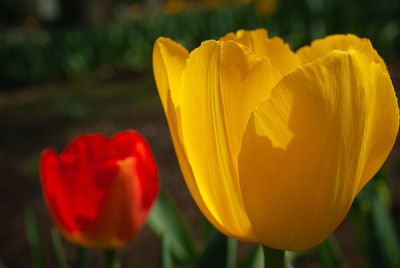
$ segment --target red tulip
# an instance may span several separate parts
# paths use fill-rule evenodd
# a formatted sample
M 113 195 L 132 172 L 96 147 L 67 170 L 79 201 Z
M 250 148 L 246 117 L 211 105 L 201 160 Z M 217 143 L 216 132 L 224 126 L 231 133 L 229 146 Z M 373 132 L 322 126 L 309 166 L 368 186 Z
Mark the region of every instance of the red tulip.
M 47 149 L 43 151 L 41 156 L 40 171 L 41 180 L 44 196 L 53 220 L 62 234 L 69 241 L 85 247 L 109 249 L 123 246 L 131 240 L 141 228 L 145 222 L 149 211 L 156 198 L 159 189 L 158 174 L 155 161 L 149 146 L 143 137 L 135 131 L 122 131 L 109 140 L 100 134 L 79 136 L 68 145 L 59 156 L 53 149 Z

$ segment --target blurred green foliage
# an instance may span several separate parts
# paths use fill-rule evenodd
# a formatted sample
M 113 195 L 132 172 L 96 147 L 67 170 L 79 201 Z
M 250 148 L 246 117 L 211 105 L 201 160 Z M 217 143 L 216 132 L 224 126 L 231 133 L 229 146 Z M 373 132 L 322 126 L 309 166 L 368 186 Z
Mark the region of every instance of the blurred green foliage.
M 114 23 L 98 29 L 83 28 L 75 29 L 56 29 L 51 31 L 40 29 L 34 32 L 12 31 L 0 37 L 0 88 L 8 88 L 26 83 L 37 82 L 62 77 L 70 77 L 98 70 L 105 66 L 110 66 L 118 70 L 137 71 L 150 70 L 153 43 L 158 36 L 169 36 L 189 49 L 196 47 L 205 39 L 215 39 L 227 33 L 241 29 L 267 28 L 271 36 L 279 35 L 295 49 L 325 35 L 336 33 L 353 33 L 360 36 L 370 38 L 375 48 L 387 61 L 400 41 L 400 0 L 368 0 L 364 1 L 350 0 L 278 0 L 278 11 L 270 18 L 259 18 L 252 5 L 225 5 L 216 10 L 195 10 L 172 15 L 160 13 L 147 15 L 140 19 L 133 21 Z
M 349 216 L 356 225 L 357 229 L 357 240 L 360 250 L 367 260 L 371 267 L 400 267 L 400 243 L 398 233 L 396 229 L 395 222 L 391 215 L 391 199 L 390 186 L 385 165 L 366 186 L 361 190 L 351 208 Z
M 25 215 L 25 224 L 27 240 L 28 240 L 31 249 L 32 259 L 32 267 L 37 268 L 42 268 L 46 267 L 44 256 L 44 252 L 42 243 L 38 229 L 36 219 L 36 217 L 33 211 L 29 210 L 28 210 Z
M 197 254 L 193 235 L 179 214 L 172 200 L 164 190 L 161 190 L 159 194 L 156 202 L 150 213 L 147 224 L 156 235 L 162 238 L 163 242 L 162 249 L 168 248 L 176 259 L 180 260 L 183 262 L 189 262 L 195 259 Z M 162 252 L 162 258 L 168 260 L 169 256 Z
M 72 77 L 109 68 L 138 72 L 151 70 L 151 59 L 153 43 L 161 35 L 170 37 L 191 50 L 206 39 L 217 38 L 227 33 L 239 29 L 267 28 L 271 36 L 279 35 L 295 49 L 316 39 L 335 33 L 350 33 L 370 38 L 375 47 L 388 63 L 395 50 L 399 48 L 400 34 L 400 0 L 304 0 L 279 0 L 277 13 L 271 18 L 259 18 L 252 6 L 233 5 L 210 11 L 198 10 L 174 15 L 158 14 L 149 15 L 135 21 L 114 23 L 102 28 L 38 30 L 34 32 L 12 31 L 0 37 L 0 89 L 10 88 L 25 83 L 39 82 L 62 77 Z M 216 258 L 214 253 L 218 253 L 218 260 L 226 264 L 231 264 L 236 255 L 234 241 L 223 236 L 208 224 L 201 238 L 195 237 L 181 217 L 167 193 L 162 193 L 150 216 L 148 226 L 161 240 L 160 267 L 195 267 L 200 263 L 208 263 Z M 384 169 L 360 192 L 351 209 L 349 217 L 356 226 L 358 247 L 371 267 L 400 267 L 399 221 L 394 221 L 391 212 L 390 184 Z M 36 98 L 23 107 L 10 112 L 24 116 L 26 112 L 50 109 L 60 118 L 84 121 L 92 114 L 119 114 L 119 109 L 136 102 L 150 99 L 154 101 L 153 84 L 149 83 L 135 85 L 135 92 L 129 91 L 130 85 L 94 86 L 90 89 L 73 87 L 63 92 L 52 92 L 44 97 Z M 344 255 L 332 237 L 314 249 L 322 267 L 345 267 Z M 33 264 L 39 267 L 43 262 L 43 254 L 34 217 L 27 212 L 26 221 L 26 230 L 32 250 Z M 257 246 L 239 263 L 238 267 L 263 267 L 262 251 Z M 80 250 L 76 262 L 76 267 L 85 267 L 85 250 Z M 288 253 L 287 266 L 300 255 Z M 102 113 L 95 109 L 99 104 L 107 109 Z M 56 247 L 58 261 L 62 261 L 61 250 Z M 52 240 L 57 247 L 59 243 L 56 233 Z M 0 3 L 0 9 L 12 0 L 6 0 Z M 33 158 L 31 162 L 36 163 L 39 159 Z M 35 165 L 27 163 L 28 169 Z

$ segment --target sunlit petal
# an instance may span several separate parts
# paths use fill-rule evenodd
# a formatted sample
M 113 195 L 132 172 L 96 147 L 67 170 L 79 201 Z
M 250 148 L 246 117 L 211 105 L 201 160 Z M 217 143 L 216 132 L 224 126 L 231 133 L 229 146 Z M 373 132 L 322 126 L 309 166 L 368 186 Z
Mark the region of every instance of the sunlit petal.
M 201 47 L 193 51 L 189 58 L 182 82 L 180 108 L 183 140 L 187 157 L 190 163 L 200 193 L 211 213 L 222 226 L 231 232 L 234 236 L 243 240 L 252 240 L 252 234 L 250 225 L 242 203 L 237 170 L 237 156 L 240 149 L 241 137 L 244 131 L 251 112 L 261 101 L 268 98 L 270 90 L 280 78 L 279 74 L 274 71 L 268 61 L 257 58 L 246 48 L 234 42 L 222 42 L 208 41 L 203 43 Z
M 185 48 L 168 38 L 161 37 L 155 42 L 153 53 L 153 69 L 156 82 L 160 97 L 164 108 L 176 154 L 187 185 L 194 199 L 201 210 L 208 220 L 218 227 L 222 228 L 209 211 L 200 194 L 190 166 L 187 159 L 182 141 L 180 113 L 178 93 L 179 95 L 181 76 L 186 65 L 186 61 L 189 54 Z M 225 231 L 226 235 L 231 235 L 226 229 Z
M 188 51 L 181 45 L 168 38 L 161 37 L 156 40 L 153 51 L 153 68 L 155 79 L 161 100 L 165 110 L 167 110 L 167 99 L 169 90 L 174 103 L 176 102 L 176 97 L 179 93 L 180 84 L 182 73 L 186 65 L 186 61 L 189 55 Z

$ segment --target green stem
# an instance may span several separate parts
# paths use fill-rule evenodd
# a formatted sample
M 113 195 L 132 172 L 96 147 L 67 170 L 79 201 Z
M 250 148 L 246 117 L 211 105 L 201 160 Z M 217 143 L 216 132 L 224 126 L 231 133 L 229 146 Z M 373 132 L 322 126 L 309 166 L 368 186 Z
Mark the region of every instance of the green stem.
M 120 264 L 116 254 L 116 251 L 114 250 L 105 250 L 104 254 L 105 254 L 106 263 L 106 267 L 109 268 L 120 268 Z
M 51 229 L 51 233 L 53 244 L 53 246 L 55 251 L 58 264 L 58 267 L 61 268 L 67 268 L 68 266 L 66 261 L 62 244 L 60 235 L 58 231 L 54 227 Z
M 264 246 L 263 245 L 264 259 L 264 267 L 267 268 L 283 268 L 285 267 L 284 262 L 284 257 L 285 251 L 281 250 L 274 249 Z

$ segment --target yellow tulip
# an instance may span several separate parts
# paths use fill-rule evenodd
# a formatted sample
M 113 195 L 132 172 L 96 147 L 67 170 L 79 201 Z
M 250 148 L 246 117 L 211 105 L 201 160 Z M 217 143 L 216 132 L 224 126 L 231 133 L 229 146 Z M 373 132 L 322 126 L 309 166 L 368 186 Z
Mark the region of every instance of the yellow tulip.
M 283 250 L 302 251 L 321 243 L 334 231 L 344 218 L 357 194 L 381 167 L 394 144 L 399 125 L 399 113 L 397 100 L 386 65 L 367 39 L 361 39 L 351 34 L 328 36 L 294 52 L 278 37 L 268 38 L 266 30 L 261 29 L 227 34 L 218 41 L 208 40 L 190 53 L 179 44 L 161 36 L 155 43 L 153 54 L 153 66 L 156 83 L 165 112 L 179 163 L 187 185 L 200 210 L 215 227 L 228 236 L 244 241 L 258 242 L 269 247 Z

